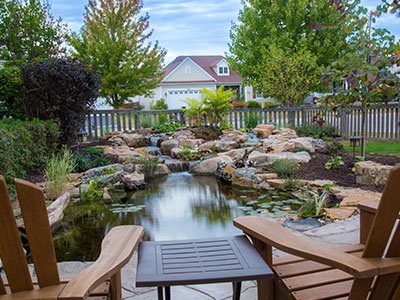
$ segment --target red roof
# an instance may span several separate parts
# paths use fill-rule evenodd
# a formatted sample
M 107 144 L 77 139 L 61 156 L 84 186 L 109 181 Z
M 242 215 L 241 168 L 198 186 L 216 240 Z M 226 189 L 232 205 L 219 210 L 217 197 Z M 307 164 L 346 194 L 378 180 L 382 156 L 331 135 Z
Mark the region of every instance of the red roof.
M 164 69 L 165 76 L 167 76 L 181 64 L 185 59 L 189 58 L 202 68 L 206 72 L 215 79 L 217 83 L 241 83 L 242 81 L 241 77 L 232 70 L 230 70 L 229 76 L 219 76 L 213 69 L 221 60 L 225 59 L 224 57 L 219 55 L 220 56 L 179 56 L 173 60 L 170 64 L 167 65 Z M 187 82 L 186 80 L 181 82 Z

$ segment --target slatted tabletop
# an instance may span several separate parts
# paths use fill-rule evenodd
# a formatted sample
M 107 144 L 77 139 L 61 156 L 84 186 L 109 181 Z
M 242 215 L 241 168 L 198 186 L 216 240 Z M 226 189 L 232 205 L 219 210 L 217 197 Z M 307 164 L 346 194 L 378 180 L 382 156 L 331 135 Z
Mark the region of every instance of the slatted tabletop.
M 136 287 L 164 286 L 224 282 L 237 282 L 249 280 L 272 279 L 274 275 L 272 271 L 253 247 L 245 236 L 234 236 L 232 237 L 195 240 L 188 240 L 161 242 L 142 242 L 139 247 L 139 257 L 138 261 Z

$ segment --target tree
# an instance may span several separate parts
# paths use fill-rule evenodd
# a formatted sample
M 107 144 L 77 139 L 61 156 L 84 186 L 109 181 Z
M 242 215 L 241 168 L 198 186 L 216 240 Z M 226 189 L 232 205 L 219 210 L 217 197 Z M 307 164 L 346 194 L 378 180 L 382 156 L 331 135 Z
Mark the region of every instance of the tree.
M 61 19 L 55 19 L 50 12 L 50 5 L 37 0 L 2 0 L 0 3 L 0 59 L 5 60 L 10 64 L 15 65 L 21 65 L 21 64 L 57 56 L 65 52 L 63 45 L 66 31 L 66 25 L 62 23 Z
M 361 6 L 353 17 L 355 26 L 353 34 L 349 37 L 350 50 L 343 53 L 338 60 L 333 63 L 331 67 L 327 69 L 327 83 L 346 81 L 349 88 L 340 88 L 331 95 L 324 98 L 322 103 L 334 110 L 337 110 L 355 102 L 360 102 L 362 106 L 362 132 L 363 136 L 362 149 L 362 157 L 365 157 L 366 125 L 366 111 L 369 104 L 376 102 L 387 102 L 399 95 L 400 87 L 400 69 L 395 67 L 400 65 L 400 45 L 396 38 L 387 30 L 372 27 L 378 13 L 369 11 Z
M 272 96 L 273 92 L 270 88 L 273 84 L 268 81 L 272 76 L 265 76 L 266 72 L 270 74 L 274 72 L 270 63 L 277 60 L 284 56 L 300 59 L 301 56 L 306 54 L 311 57 L 318 67 L 328 66 L 347 45 L 346 39 L 348 35 L 346 19 L 341 12 L 352 8 L 340 3 L 324 0 L 291 0 L 287 1 L 273 0 L 245 0 L 242 10 L 240 11 L 238 23 L 233 25 L 231 32 L 230 54 L 229 59 L 231 65 L 242 77 L 246 83 L 255 86 L 266 96 Z M 313 65 L 307 68 L 310 72 L 305 74 L 313 83 L 319 78 Z M 286 80 L 293 83 L 297 74 L 292 77 L 290 72 L 286 71 Z M 273 55 L 279 55 L 275 59 Z
M 271 48 L 271 52 L 266 61 L 265 62 L 268 66 L 261 75 L 264 82 L 264 89 L 268 91 L 268 95 L 286 106 L 292 106 L 297 104 L 301 104 L 311 91 L 316 89 L 319 81 L 320 69 L 317 64 L 317 58 L 307 51 L 301 51 L 287 55 L 281 49 Z
M 50 59 L 22 66 L 21 71 L 24 89 L 25 89 L 24 106 L 28 117 L 44 120 L 54 120 L 59 122 L 61 132 L 60 143 L 71 144 L 76 142 L 77 134 L 84 124 L 87 113 L 91 110 L 98 96 L 100 83 L 100 77 L 80 61 L 69 59 Z
M 151 91 L 160 83 L 163 77 L 162 66 L 166 51 L 157 44 L 146 43 L 153 31 L 148 31 L 149 25 L 149 15 L 139 16 L 143 4 L 137 0 L 90 0 L 86 8 L 85 23 L 80 34 L 72 34 L 70 42 L 74 49 L 73 56 L 90 64 L 102 76 L 101 91 L 101 96 L 105 97 L 107 102 L 114 107 L 122 106 L 130 97 L 140 95 L 151 95 Z

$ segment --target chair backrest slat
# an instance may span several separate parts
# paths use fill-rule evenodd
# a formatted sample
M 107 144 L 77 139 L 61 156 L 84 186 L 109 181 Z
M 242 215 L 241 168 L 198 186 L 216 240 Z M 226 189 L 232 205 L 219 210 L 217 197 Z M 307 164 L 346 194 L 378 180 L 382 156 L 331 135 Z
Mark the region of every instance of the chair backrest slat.
M 362 257 L 369 258 L 375 258 L 382 257 L 387 246 L 397 218 L 400 210 L 400 167 L 394 167 L 390 174 L 377 210 L 363 253 Z
M 25 255 L 20 238 L 12 209 L 11 204 L 5 182 L 4 177 L 0 176 L 0 218 L 2 231 L 0 235 L 0 255 L 10 288 L 12 292 L 20 292 L 34 289 L 31 279 Z
M 35 185 L 23 180 L 15 179 L 15 183 L 22 214 L 24 219 L 25 228 L 27 233 L 29 245 L 35 267 L 39 285 L 41 288 L 53 285 L 60 284 L 56 258 L 47 211 L 45 204 L 45 198 L 43 192 Z
M 0 274 L 0 295 L 4 295 L 6 294 L 6 290 L 1 276 Z

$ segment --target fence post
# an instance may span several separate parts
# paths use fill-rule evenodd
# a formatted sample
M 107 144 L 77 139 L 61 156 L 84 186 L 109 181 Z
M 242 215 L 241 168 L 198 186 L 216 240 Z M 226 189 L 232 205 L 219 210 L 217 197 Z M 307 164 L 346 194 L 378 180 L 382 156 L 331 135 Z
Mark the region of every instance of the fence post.
M 293 110 L 289 108 L 288 113 L 288 125 L 290 128 L 294 128 L 295 126 L 295 121 L 296 117 L 295 110 Z
M 347 138 L 348 124 L 348 115 L 349 113 L 347 109 L 343 109 L 345 110 L 341 111 L 340 118 L 340 133 L 342 138 Z
M 136 130 L 140 129 L 139 115 L 138 112 L 135 111 L 134 114 L 134 129 Z

